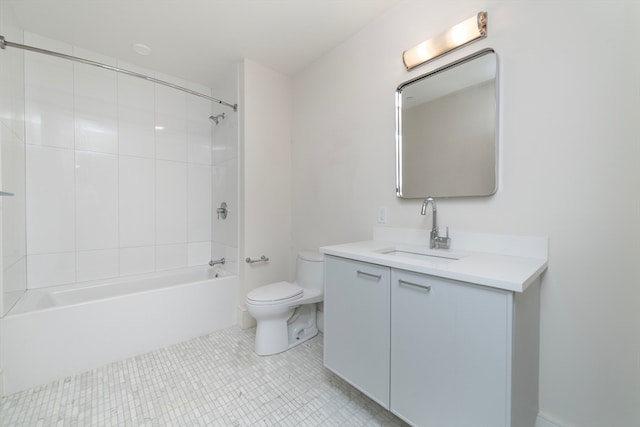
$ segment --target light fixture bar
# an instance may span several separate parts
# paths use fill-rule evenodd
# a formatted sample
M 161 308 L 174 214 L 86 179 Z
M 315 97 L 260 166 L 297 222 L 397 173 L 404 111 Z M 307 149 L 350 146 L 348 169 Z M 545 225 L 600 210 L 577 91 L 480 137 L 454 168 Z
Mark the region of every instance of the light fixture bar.
M 423 42 L 414 47 L 403 52 L 403 60 L 405 67 L 409 70 L 434 59 L 449 52 L 479 39 L 486 37 L 487 29 L 487 12 L 480 12 L 475 15 L 452 27 L 445 32 Z

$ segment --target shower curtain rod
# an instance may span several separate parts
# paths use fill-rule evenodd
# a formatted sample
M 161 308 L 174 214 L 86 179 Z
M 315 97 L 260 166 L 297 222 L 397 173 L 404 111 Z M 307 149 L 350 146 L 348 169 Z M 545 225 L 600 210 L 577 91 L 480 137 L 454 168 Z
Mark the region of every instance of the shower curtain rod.
M 237 111 L 237 104 L 231 104 L 204 94 L 155 78 L 128 70 L 94 61 L 53 51 L 7 41 L 4 37 L 0 35 L 0 49 L 4 50 L 7 46 L 35 52 L 70 60 L 110 70 L 146 80 L 155 83 L 170 87 L 190 94 L 201 97 L 233 109 L 233 111 Z

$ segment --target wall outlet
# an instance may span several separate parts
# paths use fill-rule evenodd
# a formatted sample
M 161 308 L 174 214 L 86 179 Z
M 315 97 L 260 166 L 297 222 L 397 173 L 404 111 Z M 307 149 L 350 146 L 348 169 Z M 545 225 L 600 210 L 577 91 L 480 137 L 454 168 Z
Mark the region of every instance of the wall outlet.
M 386 224 L 387 222 L 387 208 L 385 207 L 378 207 L 377 222 L 377 223 L 382 224 Z

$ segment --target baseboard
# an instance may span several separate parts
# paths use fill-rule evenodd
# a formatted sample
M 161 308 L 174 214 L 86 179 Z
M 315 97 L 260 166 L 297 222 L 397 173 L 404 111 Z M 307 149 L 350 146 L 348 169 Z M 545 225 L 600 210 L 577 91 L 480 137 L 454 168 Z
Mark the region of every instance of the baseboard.
M 549 415 L 541 413 L 538 413 L 537 419 L 536 420 L 535 427 L 570 427 L 569 425 L 563 424 L 549 416 Z
M 237 324 L 243 329 L 248 329 L 256 326 L 256 322 L 254 318 L 248 313 L 246 306 L 237 306 Z

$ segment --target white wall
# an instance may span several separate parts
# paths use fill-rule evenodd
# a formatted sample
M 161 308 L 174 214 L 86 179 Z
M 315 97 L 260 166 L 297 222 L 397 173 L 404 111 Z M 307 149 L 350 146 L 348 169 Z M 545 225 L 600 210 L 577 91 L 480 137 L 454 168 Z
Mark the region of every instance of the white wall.
M 240 111 L 244 121 L 243 126 L 241 162 L 243 166 L 241 182 L 244 217 L 241 222 L 241 249 L 242 259 L 248 257 L 255 259 L 263 255 L 269 258 L 269 263 L 242 264 L 243 301 L 249 291 L 259 286 L 278 281 L 292 279 L 291 226 L 291 85 L 290 78 L 250 60 L 244 60 L 241 68 Z
M 32 288 L 206 264 L 211 257 L 211 229 L 212 183 L 210 101 L 148 81 L 79 63 L 35 53 L 25 52 L 27 228 L 28 287 Z M 209 88 L 147 70 L 141 70 L 113 59 L 27 32 L 24 39 L 27 44 L 129 69 L 207 94 L 211 92 Z
M 292 165 L 293 250 L 370 238 L 378 206 L 388 206 L 388 226 L 428 228 L 430 219 L 419 215 L 421 201 L 395 199 L 394 91 L 400 83 L 485 47 L 493 47 L 499 56 L 501 89 L 500 180 L 498 193 L 488 198 L 439 199 L 439 224 L 453 229 L 492 233 L 548 235 L 550 239 L 550 267 L 543 277 L 541 302 L 540 411 L 561 426 L 638 426 L 640 419 L 640 272 L 637 261 L 640 255 L 640 150 L 637 114 L 640 110 L 638 30 L 634 27 L 640 16 L 639 3 L 630 1 L 463 1 L 453 2 L 410 0 L 403 2 L 294 78 Z M 401 52 L 482 10 L 489 11 L 488 38 L 410 72 L 402 67 Z

